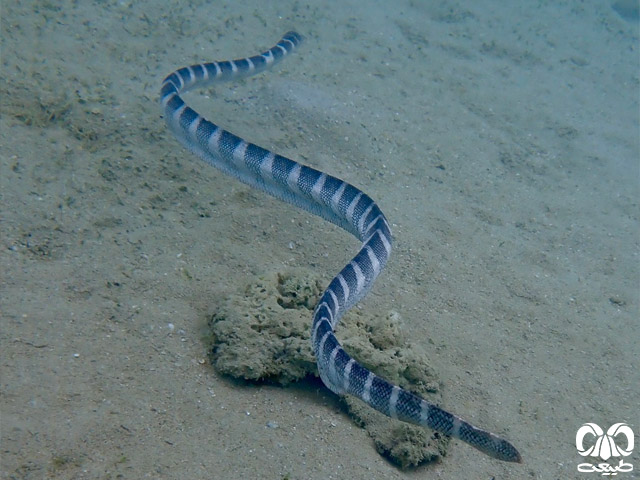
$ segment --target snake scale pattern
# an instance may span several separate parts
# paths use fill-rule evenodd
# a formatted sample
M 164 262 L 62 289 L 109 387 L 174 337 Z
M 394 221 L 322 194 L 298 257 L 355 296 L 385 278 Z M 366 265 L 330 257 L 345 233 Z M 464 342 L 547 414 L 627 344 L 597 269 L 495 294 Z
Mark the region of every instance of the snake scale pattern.
M 303 38 L 295 32 L 287 32 L 276 45 L 261 54 L 246 58 L 193 65 L 176 70 L 164 79 L 161 89 L 161 101 L 166 122 L 181 143 L 207 163 L 249 185 L 319 216 L 343 228 L 363 242 L 359 252 L 332 280 L 317 303 L 313 315 L 311 340 L 320 376 L 327 387 L 338 395 L 351 394 L 386 415 L 399 420 L 424 426 L 461 440 L 490 456 L 503 461 L 521 462 L 521 455 L 511 443 L 452 414 L 410 392 L 392 384 L 363 367 L 344 350 L 335 336 L 334 331 L 342 315 L 366 295 L 390 256 L 392 243 L 390 227 L 383 213 L 372 199 L 357 188 L 339 179 L 276 154 L 248 142 L 210 122 L 187 105 L 179 95 L 190 89 L 222 81 L 247 77 L 274 65 L 301 44 Z

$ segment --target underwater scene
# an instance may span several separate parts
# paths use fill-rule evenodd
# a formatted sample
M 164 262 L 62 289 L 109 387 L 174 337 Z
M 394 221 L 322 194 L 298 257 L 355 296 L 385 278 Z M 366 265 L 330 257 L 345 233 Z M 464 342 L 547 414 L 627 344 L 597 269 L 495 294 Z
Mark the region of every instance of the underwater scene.
M 640 470 L 640 18 L 638 1 L 332 1 L 32 1 L 3 3 L 0 110 L 0 433 L 0 477 L 10 479 L 458 479 L 634 479 Z

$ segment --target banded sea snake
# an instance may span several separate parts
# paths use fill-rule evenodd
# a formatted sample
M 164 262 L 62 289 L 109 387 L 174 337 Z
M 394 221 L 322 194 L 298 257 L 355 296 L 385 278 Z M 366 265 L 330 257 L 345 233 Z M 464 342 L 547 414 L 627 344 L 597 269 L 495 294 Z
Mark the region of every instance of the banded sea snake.
M 339 179 L 281 156 L 248 142 L 210 122 L 187 105 L 179 95 L 190 89 L 221 81 L 242 78 L 258 73 L 275 64 L 301 44 L 302 37 L 295 32 L 287 32 L 275 46 L 261 54 L 246 58 L 193 65 L 176 70 L 164 79 L 161 89 L 161 100 L 167 125 L 183 145 L 207 163 L 251 186 L 319 216 L 343 228 L 363 242 L 358 253 L 331 282 L 320 298 L 313 314 L 311 341 L 320 376 L 327 387 L 338 395 L 352 394 L 385 415 L 399 420 L 424 426 L 461 440 L 490 456 L 504 461 L 521 462 L 521 456 L 514 446 L 506 440 L 477 427 L 406 390 L 387 382 L 362 366 L 345 352 L 333 333 L 342 315 L 366 295 L 389 258 L 392 242 L 390 227 L 383 213 L 372 199 L 357 188 Z

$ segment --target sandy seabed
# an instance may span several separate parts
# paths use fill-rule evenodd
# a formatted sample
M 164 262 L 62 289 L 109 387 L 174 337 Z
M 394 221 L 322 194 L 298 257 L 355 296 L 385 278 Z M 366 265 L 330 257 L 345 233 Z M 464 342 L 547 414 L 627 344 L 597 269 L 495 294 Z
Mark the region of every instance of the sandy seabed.
M 601 478 L 577 472 L 576 430 L 587 421 L 604 427 L 624 421 L 639 435 L 640 192 L 638 11 L 633 2 L 593 1 L 577 2 L 298 2 L 117 2 L 4 2 L 2 9 L 2 57 L 0 110 L 0 361 L 0 477 L 10 479 L 214 478 L 325 479 L 417 478 L 530 479 Z M 403 472 L 377 454 L 367 433 L 353 422 L 333 393 L 311 380 L 285 388 L 236 382 L 218 374 L 208 363 L 207 321 L 222 303 L 260 275 L 299 266 L 318 272 L 328 283 L 356 250 L 357 242 L 333 226 L 225 177 L 182 149 L 164 125 L 157 99 L 162 78 L 176 68 L 196 62 L 240 57 L 261 52 L 293 28 L 307 37 L 300 51 L 267 74 L 188 96 L 198 111 L 245 139 L 349 181 L 375 198 L 392 224 L 396 246 L 389 265 L 359 308 L 371 313 L 400 312 L 407 338 L 423 347 L 442 383 L 443 407 L 511 440 L 522 452 L 524 465 L 502 464 L 455 440 L 441 461 Z M 640 445 L 625 461 L 636 468 L 618 479 L 638 478 Z

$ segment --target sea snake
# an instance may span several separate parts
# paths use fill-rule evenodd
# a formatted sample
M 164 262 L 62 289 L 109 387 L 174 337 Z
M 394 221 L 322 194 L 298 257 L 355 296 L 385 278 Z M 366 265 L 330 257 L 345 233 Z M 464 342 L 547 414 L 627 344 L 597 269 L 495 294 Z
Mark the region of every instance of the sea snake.
M 351 394 L 389 417 L 427 427 L 465 442 L 492 457 L 509 462 L 521 462 L 521 456 L 515 447 L 506 440 L 479 428 L 408 391 L 390 383 L 362 366 L 343 349 L 333 332 L 343 314 L 365 296 L 385 265 L 391 253 L 392 239 L 389 225 L 382 211 L 370 197 L 349 183 L 254 145 L 210 122 L 187 105 L 180 96 L 182 92 L 221 81 L 242 78 L 258 73 L 275 64 L 301 44 L 302 36 L 295 32 L 287 32 L 276 45 L 261 54 L 241 59 L 198 64 L 176 70 L 164 79 L 161 88 L 161 101 L 166 122 L 181 143 L 207 163 L 251 186 L 319 216 L 343 228 L 363 242 L 359 252 L 333 279 L 320 298 L 313 312 L 311 341 L 321 379 L 328 388 L 339 395 Z

